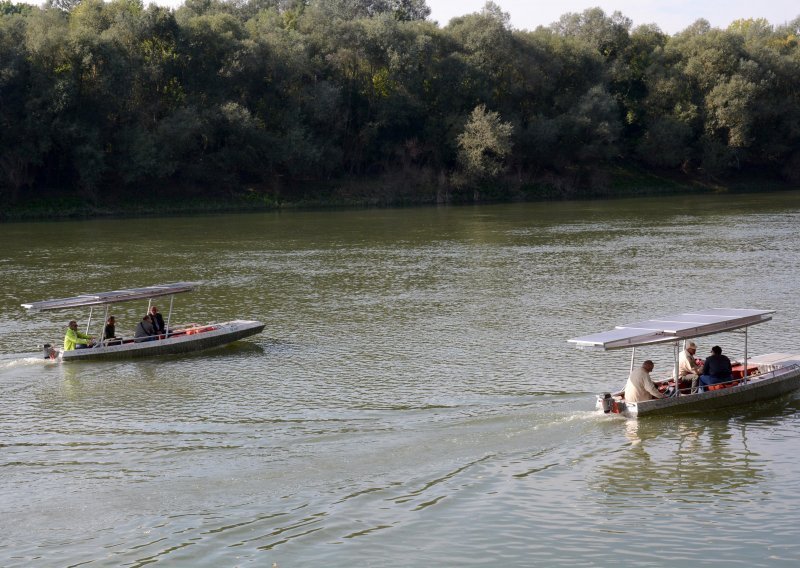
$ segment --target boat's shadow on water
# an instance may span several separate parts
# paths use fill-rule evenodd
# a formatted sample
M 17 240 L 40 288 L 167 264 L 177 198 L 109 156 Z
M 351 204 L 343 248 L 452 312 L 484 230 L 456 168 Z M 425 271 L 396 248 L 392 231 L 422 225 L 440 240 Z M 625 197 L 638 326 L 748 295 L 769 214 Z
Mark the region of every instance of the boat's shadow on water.
M 631 419 L 625 420 L 623 436 L 627 443 L 616 457 L 599 465 L 595 482 L 608 495 L 627 495 L 634 487 L 657 496 L 671 485 L 663 480 L 676 480 L 675 495 L 686 501 L 707 499 L 708 494 L 727 494 L 764 477 L 764 464 L 758 460 L 751 438 L 758 438 L 758 432 L 782 423 L 785 417 L 795 415 L 800 409 L 800 395 L 791 393 L 781 397 L 747 406 L 699 414 Z M 646 487 L 641 486 L 643 479 L 651 483 Z
M 627 420 L 628 429 L 637 431 L 637 437 L 641 439 L 656 438 L 667 432 L 694 432 L 710 427 L 723 427 L 727 424 L 734 424 L 744 426 L 750 423 L 758 423 L 781 419 L 796 414 L 800 409 L 800 392 L 792 392 L 773 399 L 751 403 L 745 406 L 739 406 L 719 409 L 703 412 L 697 412 L 665 416 L 632 418 Z
M 737 407 L 729 409 L 727 412 L 719 411 L 709 414 L 707 418 L 732 419 L 738 422 L 745 423 L 753 421 L 759 422 L 782 418 L 796 414 L 800 409 L 800 391 L 791 392 L 774 399 L 754 403 L 746 407 Z
M 260 356 L 266 353 L 265 348 L 258 344 L 245 341 L 241 341 L 230 344 L 201 351 L 181 354 L 161 356 L 155 361 L 170 360 L 216 359 L 218 358 L 234 356 Z

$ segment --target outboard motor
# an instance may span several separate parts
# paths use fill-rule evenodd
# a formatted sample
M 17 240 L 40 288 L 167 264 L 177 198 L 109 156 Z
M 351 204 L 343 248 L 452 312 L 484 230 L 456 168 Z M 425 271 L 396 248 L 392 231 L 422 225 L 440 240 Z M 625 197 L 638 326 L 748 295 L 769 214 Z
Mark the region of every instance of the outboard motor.
M 57 355 L 56 351 L 51 345 L 47 343 L 43 345 L 44 358 L 47 359 L 55 359 Z
M 604 413 L 610 413 L 613 407 L 614 402 L 612 397 L 610 393 L 605 393 L 601 399 L 601 403 L 602 409 Z

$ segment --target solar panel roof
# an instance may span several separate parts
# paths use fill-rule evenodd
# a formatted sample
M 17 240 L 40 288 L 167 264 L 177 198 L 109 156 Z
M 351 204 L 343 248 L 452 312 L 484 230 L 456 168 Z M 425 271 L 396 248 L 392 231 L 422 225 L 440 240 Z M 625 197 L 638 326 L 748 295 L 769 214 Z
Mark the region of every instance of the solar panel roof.
M 742 328 L 771 320 L 774 310 L 739 309 L 723 308 L 710 308 L 665 316 L 615 327 L 611 330 L 571 339 L 569 341 L 581 349 L 602 350 L 622 349 L 651 344 L 682 340 Z
M 25 308 L 35 311 L 39 311 L 74 308 L 78 307 L 102 305 L 141 299 L 146 299 L 191 291 L 200 284 L 196 282 L 180 282 L 143 287 L 84 294 L 74 297 L 48 300 L 21 304 Z

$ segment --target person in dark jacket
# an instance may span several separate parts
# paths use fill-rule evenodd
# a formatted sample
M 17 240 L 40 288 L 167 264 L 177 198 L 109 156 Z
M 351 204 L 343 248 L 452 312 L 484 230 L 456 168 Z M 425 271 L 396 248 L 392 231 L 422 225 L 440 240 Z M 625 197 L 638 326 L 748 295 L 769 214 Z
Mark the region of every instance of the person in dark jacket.
M 116 339 L 115 328 L 115 316 L 109 316 L 105 325 L 102 338 L 104 341 L 108 341 Z
M 722 349 L 717 345 L 712 348 L 712 355 L 707 358 L 704 363 L 701 377 L 700 378 L 700 385 L 704 386 L 732 381 L 732 368 L 730 359 L 726 356 L 722 355 Z
M 150 315 L 154 330 L 155 334 L 166 334 L 166 329 L 163 317 L 159 312 L 157 306 L 153 305 L 150 308 L 149 316 Z

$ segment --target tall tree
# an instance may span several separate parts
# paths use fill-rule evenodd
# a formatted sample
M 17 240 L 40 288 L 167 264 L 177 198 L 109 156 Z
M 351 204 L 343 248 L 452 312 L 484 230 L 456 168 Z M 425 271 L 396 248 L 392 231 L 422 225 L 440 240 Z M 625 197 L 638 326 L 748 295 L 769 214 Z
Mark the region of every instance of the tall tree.
M 502 122 L 498 113 L 487 110 L 486 106 L 482 104 L 475 107 L 470 114 L 462 132 L 457 139 L 459 150 L 459 164 L 469 179 L 479 181 L 496 177 L 505 169 L 505 159 L 512 150 L 511 137 L 513 129 L 512 123 Z

